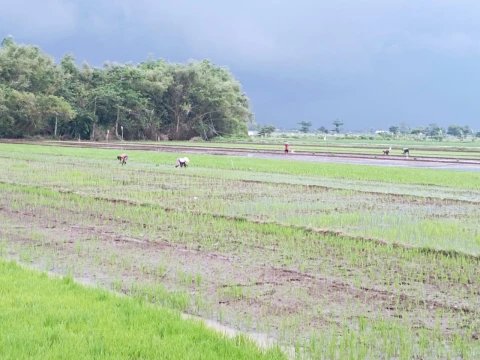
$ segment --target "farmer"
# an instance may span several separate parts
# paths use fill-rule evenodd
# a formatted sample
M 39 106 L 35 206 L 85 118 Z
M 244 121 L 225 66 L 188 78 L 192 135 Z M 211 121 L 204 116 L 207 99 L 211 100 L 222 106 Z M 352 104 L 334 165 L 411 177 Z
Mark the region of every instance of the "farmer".
M 409 149 L 407 148 L 403 148 L 403 154 L 408 156 L 409 154 Z
M 128 158 L 128 155 L 126 154 L 122 154 L 118 156 L 117 157 L 117 158 L 120 162 L 122 165 L 123 167 L 124 163 L 125 165 Z
M 389 155 L 389 149 L 384 149 L 386 150 L 382 150 L 384 155 Z
M 289 152 L 289 144 L 287 143 L 285 143 L 285 148 L 284 152 L 287 153 Z
M 184 157 L 186 158 L 178 158 L 177 161 L 177 165 L 176 163 L 175 167 L 181 166 L 179 167 L 187 167 L 187 164 L 189 161 L 188 157 Z

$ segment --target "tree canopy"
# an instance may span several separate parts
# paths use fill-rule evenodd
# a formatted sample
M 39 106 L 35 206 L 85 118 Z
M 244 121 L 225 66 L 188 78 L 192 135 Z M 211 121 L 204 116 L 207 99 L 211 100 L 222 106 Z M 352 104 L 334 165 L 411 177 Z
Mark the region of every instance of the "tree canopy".
M 310 130 L 310 126 L 311 128 L 312 124 L 311 122 L 303 121 L 298 123 L 301 126 L 299 130 L 303 133 L 308 133 Z
M 333 123 L 333 124 L 335 127 L 334 131 L 338 134 L 339 134 L 340 130 L 342 125 L 344 125 L 344 122 L 340 120 L 336 119 Z
M 258 136 L 264 136 L 268 137 L 269 136 L 274 132 L 275 132 L 276 128 L 275 126 L 266 124 L 268 125 L 266 125 L 262 126 L 258 132 Z
M 198 136 L 207 139 L 217 136 L 247 135 L 247 124 L 253 120 L 249 100 L 242 90 L 241 85 L 227 68 L 217 66 L 207 60 L 191 61 L 186 64 L 172 63 L 150 58 L 137 65 L 106 62 L 102 68 L 95 68 L 86 63 L 78 66 L 72 53 L 65 56 L 57 63 L 37 46 L 18 44 L 10 36 L 2 41 L 0 49 L 0 137 L 18 138 L 38 135 L 88 139 L 105 138 L 107 130 L 114 136 L 119 136 L 119 127 L 124 126 L 124 139 L 145 139 L 156 140 L 161 136 L 180 140 Z

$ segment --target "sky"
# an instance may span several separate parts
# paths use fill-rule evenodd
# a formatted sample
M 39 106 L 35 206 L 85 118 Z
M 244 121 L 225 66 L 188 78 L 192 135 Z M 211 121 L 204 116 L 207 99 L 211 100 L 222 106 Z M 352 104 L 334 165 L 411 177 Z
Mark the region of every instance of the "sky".
M 176 62 L 207 58 L 216 64 L 228 67 L 240 82 L 251 101 L 256 121 L 262 124 L 272 124 L 286 128 L 298 128 L 299 121 L 311 121 L 314 129 L 324 125 L 330 129 L 335 118 L 343 121 L 345 130 L 383 129 L 404 122 L 413 127 L 435 123 L 445 127 L 451 124 L 468 125 L 480 132 L 480 105 L 478 88 L 480 77 L 480 0 L 244 0 L 240 1 L 212 0 L 17 0 L 3 3 L 0 13 L 0 38 L 11 34 L 17 42 L 39 45 L 57 60 L 69 52 L 74 53 L 79 63 L 85 60 L 92 65 L 101 66 L 105 60 L 137 63 L 146 59 L 148 55 Z

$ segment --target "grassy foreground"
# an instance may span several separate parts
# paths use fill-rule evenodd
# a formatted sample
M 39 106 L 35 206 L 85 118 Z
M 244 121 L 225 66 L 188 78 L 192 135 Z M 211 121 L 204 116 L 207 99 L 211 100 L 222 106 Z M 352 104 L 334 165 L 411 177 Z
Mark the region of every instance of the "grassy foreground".
M 84 287 L 73 282 L 71 277 L 60 279 L 51 279 L 44 273 L 38 273 L 24 269 L 11 262 L 0 261 L 0 359 L 183 359 L 284 359 L 283 354 L 277 349 L 262 352 L 254 344 L 242 337 L 227 339 L 196 322 L 182 320 L 179 313 L 154 307 L 137 299 L 119 297 L 104 290 Z

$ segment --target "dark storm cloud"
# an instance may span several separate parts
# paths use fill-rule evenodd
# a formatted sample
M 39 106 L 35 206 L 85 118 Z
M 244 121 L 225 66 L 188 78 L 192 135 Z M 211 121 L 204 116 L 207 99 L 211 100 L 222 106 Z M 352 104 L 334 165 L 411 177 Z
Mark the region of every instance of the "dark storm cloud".
M 319 125 L 330 122 L 337 117 L 343 118 L 350 128 L 381 126 L 405 120 L 412 124 L 462 122 L 474 125 L 480 114 L 472 95 L 480 76 L 477 64 L 480 53 L 480 3 L 470 0 L 408 1 L 404 0 L 322 1 L 248 0 L 233 2 L 216 0 L 190 1 L 119 0 L 115 1 L 98 0 L 76 1 L 50 0 L 46 1 L 22 0 L 4 5 L 0 14 L 0 30 L 4 35 L 13 34 L 19 41 L 39 44 L 58 57 L 69 51 L 75 52 L 78 57 L 100 65 L 102 60 L 142 61 L 148 53 L 175 61 L 184 61 L 190 58 L 208 58 L 219 64 L 229 66 L 240 79 L 253 102 L 258 121 L 294 126 L 298 121 L 310 120 Z

